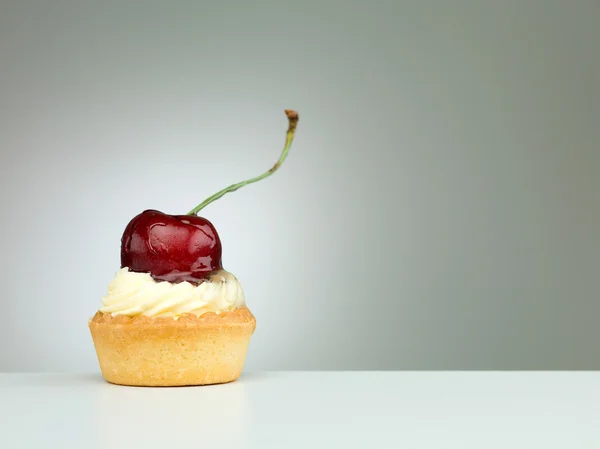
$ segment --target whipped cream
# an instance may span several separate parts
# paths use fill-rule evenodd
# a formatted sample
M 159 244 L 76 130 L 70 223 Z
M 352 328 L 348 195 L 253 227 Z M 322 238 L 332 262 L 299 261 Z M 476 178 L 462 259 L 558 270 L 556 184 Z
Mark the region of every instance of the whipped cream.
M 224 270 L 220 270 L 199 285 L 183 282 L 175 284 L 165 281 L 156 281 L 147 273 L 130 272 L 128 268 L 122 268 L 109 285 L 107 294 L 102 300 L 104 305 L 99 310 L 105 314 L 134 316 L 139 315 L 156 317 L 163 316 L 176 316 L 186 313 L 192 313 L 198 316 L 208 312 L 218 313 L 232 310 L 245 306 L 245 299 L 241 286 L 234 275 Z

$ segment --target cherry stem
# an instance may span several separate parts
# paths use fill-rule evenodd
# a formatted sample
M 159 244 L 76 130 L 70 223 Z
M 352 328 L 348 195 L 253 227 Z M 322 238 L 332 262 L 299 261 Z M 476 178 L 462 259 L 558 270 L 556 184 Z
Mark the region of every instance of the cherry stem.
M 195 215 L 206 206 L 228 193 L 233 192 L 244 186 L 261 180 L 273 174 L 282 164 L 286 158 L 292 143 L 297 124 L 299 118 L 297 112 L 292 110 L 285 110 L 289 123 L 284 147 L 278 161 L 266 172 L 258 176 L 229 186 L 223 189 L 209 197 L 189 212 L 187 215 Z

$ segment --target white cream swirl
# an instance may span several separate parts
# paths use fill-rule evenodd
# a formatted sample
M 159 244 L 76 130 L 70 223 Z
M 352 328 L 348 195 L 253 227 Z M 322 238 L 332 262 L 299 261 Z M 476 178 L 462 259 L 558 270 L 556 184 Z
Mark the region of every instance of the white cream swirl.
M 139 315 L 156 317 L 161 316 L 176 316 L 187 313 L 192 313 L 198 316 L 208 312 L 218 313 L 245 306 L 245 299 L 241 286 L 234 275 L 224 270 L 217 272 L 209 279 L 198 285 L 194 285 L 188 282 L 183 282 L 175 284 L 164 281 L 156 281 L 147 273 L 130 272 L 127 268 L 122 268 L 108 286 L 108 293 L 102 300 L 104 305 L 99 310 L 105 314 L 134 316 Z

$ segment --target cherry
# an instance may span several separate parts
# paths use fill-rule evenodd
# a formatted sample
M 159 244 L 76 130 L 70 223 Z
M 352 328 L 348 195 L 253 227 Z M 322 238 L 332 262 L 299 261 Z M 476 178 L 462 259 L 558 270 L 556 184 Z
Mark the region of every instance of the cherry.
M 123 234 L 121 244 L 121 267 L 136 272 L 149 273 L 154 279 L 173 283 L 184 281 L 199 283 L 210 276 L 212 272 L 222 269 L 222 246 L 215 227 L 207 219 L 197 216 L 198 212 L 209 204 L 227 194 L 247 185 L 263 179 L 273 174 L 285 160 L 292 143 L 299 115 L 293 110 L 285 110 L 289 123 L 284 148 L 277 162 L 266 172 L 258 176 L 227 187 L 208 198 L 185 215 L 169 215 L 156 210 L 146 210 L 132 219 L 127 226 Z
M 197 283 L 206 278 L 214 271 L 222 269 L 221 257 L 222 253 L 222 247 L 217 231 L 210 221 L 202 217 L 187 215 L 170 215 L 154 210 L 146 210 L 132 219 L 127 226 L 122 237 L 121 248 L 121 267 L 128 267 L 132 272 L 149 272 L 154 279 L 175 282 L 187 281 Z

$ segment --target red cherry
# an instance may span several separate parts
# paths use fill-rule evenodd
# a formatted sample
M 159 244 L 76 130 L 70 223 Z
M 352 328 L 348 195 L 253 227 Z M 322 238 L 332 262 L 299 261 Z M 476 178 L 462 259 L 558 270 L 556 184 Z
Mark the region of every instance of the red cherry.
M 185 281 L 198 283 L 209 276 L 213 271 L 222 269 L 222 248 L 220 239 L 214 226 L 207 219 L 193 215 L 168 215 L 155 210 L 146 210 L 132 219 L 127 226 L 122 237 L 121 246 L 121 268 L 128 267 L 131 271 L 150 273 L 154 279 L 175 282 Z
M 197 283 L 209 277 L 212 272 L 222 269 L 222 246 L 216 230 L 208 220 L 197 216 L 198 212 L 209 204 L 227 194 L 272 175 L 282 164 L 286 158 L 292 143 L 298 120 L 298 113 L 292 110 L 285 110 L 289 123 L 284 147 L 278 160 L 267 172 L 253 178 L 231 185 L 212 195 L 185 215 L 168 215 L 155 210 L 146 210 L 132 219 L 127 226 L 122 237 L 121 248 L 121 267 L 136 272 L 150 273 L 154 279 L 175 282 L 187 281 Z

